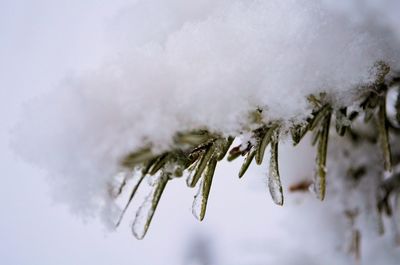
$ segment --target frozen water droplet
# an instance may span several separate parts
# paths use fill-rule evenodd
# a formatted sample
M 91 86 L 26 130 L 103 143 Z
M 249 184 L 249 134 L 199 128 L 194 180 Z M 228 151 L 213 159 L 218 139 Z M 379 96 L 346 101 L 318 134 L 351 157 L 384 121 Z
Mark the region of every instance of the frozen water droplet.
M 212 158 L 208 164 L 204 174 L 199 185 L 198 191 L 194 199 L 192 208 L 192 212 L 195 217 L 201 222 L 204 218 L 206 212 L 207 204 L 213 177 L 217 162 L 217 158 Z
M 153 189 L 152 189 L 144 202 L 136 214 L 134 222 L 132 226 L 132 231 L 134 235 L 137 239 L 143 239 L 148 229 L 161 196 L 167 183 L 169 178 L 165 175 L 161 175 Z
M 142 182 L 145 176 L 146 175 L 144 175 L 137 172 L 133 174 L 132 180 L 133 182 L 133 186 L 129 188 L 131 188 L 131 192 L 127 200 L 124 200 L 125 205 L 120 213 L 117 221 L 115 225 L 116 227 L 120 225 L 121 222 L 123 217 L 124 217 L 125 213 L 129 206 L 138 189 Z
M 134 235 L 137 239 L 141 239 L 143 238 L 145 234 L 147 229 L 146 224 L 147 220 L 153 215 L 152 206 L 151 208 L 152 203 L 152 199 L 154 192 L 155 189 L 153 189 L 148 196 L 145 201 L 141 206 L 136 215 L 135 220 L 132 226 L 132 231 Z
M 283 205 L 283 194 L 280 177 L 279 173 L 278 162 L 278 131 L 277 129 L 272 138 L 271 145 L 271 155 L 269 167 L 268 184 L 269 190 L 272 198 L 274 202 L 278 205 Z
M 283 205 L 283 195 L 282 188 L 280 180 L 279 175 L 276 174 L 276 172 L 270 170 L 268 181 L 268 185 L 271 196 L 274 202 L 278 205 Z
M 204 178 L 203 178 L 198 186 L 198 190 L 194 198 L 192 206 L 192 213 L 195 218 L 200 221 L 201 219 L 201 210 L 202 206 L 203 196 L 202 190 L 204 182 Z

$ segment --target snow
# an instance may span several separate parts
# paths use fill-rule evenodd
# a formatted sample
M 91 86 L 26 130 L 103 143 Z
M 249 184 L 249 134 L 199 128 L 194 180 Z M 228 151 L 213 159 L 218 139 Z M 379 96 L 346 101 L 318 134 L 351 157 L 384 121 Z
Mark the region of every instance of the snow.
M 237 1 L 217 1 L 203 0 L 192 3 L 181 0 L 165 1 L 139 0 L 117 12 L 105 10 L 97 11 L 108 18 L 107 48 L 99 49 L 94 42 L 83 49 L 96 58 L 106 58 L 101 62 L 86 64 L 77 59 L 70 63 L 76 71 L 58 85 L 47 84 L 52 90 L 39 96 L 32 90 L 33 97 L 14 133 L 13 146 L 22 157 L 47 171 L 54 194 L 82 217 L 97 215 L 110 205 L 108 189 L 113 177 L 121 171 L 118 165 L 121 158 L 131 151 L 151 143 L 157 152 L 171 147 L 173 137 L 177 132 L 202 127 L 228 135 L 237 135 L 248 126 L 249 113 L 261 106 L 265 121 L 279 120 L 285 124 L 303 120 L 311 111 L 306 99 L 307 95 L 325 91 L 337 106 L 351 104 L 358 95 L 355 86 L 373 81 L 374 63 L 384 59 L 394 70 L 399 69 L 399 33 L 397 13 L 400 7 L 398 1 L 326 1 L 319 2 L 303 0 Z M 368 233 L 376 222 L 361 224 L 376 214 L 365 205 L 360 205 L 364 197 L 374 195 L 368 189 L 375 180 L 372 175 L 361 183 L 363 193 L 356 192 L 348 197 L 346 181 L 332 182 L 344 172 L 328 171 L 328 199 L 321 204 L 311 197 L 296 195 L 285 197 L 285 206 L 282 211 L 273 207 L 270 198 L 265 195 L 265 173 L 250 168 L 247 179 L 254 176 L 257 180 L 246 182 L 258 187 L 237 193 L 238 189 L 232 181 L 238 170 L 227 170 L 228 166 L 236 166 L 235 162 L 216 172 L 212 200 L 208 203 L 206 223 L 215 228 L 215 240 L 219 242 L 220 264 L 254 264 L 258 258 L 268 264 L 295 264 L 300 258 L 308 265 L 329 259 L 341 264 L 350 264 L 345 248 L 339 244 L 349 229 L 342 211 L 354 207 L 370 210 L 372 215 L 357 219 L 355 227 L 363 232 L 362 258 L 366 264 L 396 264 L 399 251 L 393 248 L 389 231 L 383 239 Z M 293 160 L 305 161 L 310 155 L 291 157 L 287 148 L 280 157 L 280 170 L 284 190 L 297 179 L 291 179 L 290 175 L 303 176 L 313 168 L 301 165 L 297 172 Z M 270 229 L 276 231 L 259 244 L 267 251 L 250 254 L 234 243 L 244 238 L 253 242 L 263 234 L 268 234 Z M 154 224 L 153 235 L 169 229 L 162 221 Z M 191 201 L 176 190 L 186 189 L 182 185 L 165 199 L 177 198 Z M 160 210 L 162 214 L 154 219 L 164 219 L 179 214 Z M 68 49 L 69 38 L 61 36 L 64 43 L 58 46 Z M 110 207 L 104 215 L 118 215 L 118 211 Z M 342 168 L 339 155 L 337 167 L 328 164 L 328 168 Z M 20 57 L 15 65 L 22 65 L 27 59 Z M 286 257 L 287 250 L 293 250 L 294 258 Z M 62 49 L 48 56 L 55 59 Z M 170 203 L 169 208 L 183 206 Z M 19 78 L 19 71 L 15 70 L 15 79 Z M 237 230 L 238 237 L 229 235 Z M 55 68 L 60 61 L 53 59 Z M 45 71 L 39 78 L 46 79 Z M 27 75 L 27 81 L 36 79 Z M 88 43 L 91 38 L 82 36 Z M 172 179 L 171 183 L 184 182 Z M 339 198 L 349 198 L 342 203 Z M 99 39 L 99 46 L 106 45 Z

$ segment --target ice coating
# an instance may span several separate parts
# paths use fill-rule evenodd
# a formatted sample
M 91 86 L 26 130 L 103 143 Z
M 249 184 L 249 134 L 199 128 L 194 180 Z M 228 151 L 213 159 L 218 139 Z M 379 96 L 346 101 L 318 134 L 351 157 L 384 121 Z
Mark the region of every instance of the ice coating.
M 269 167 L 268 181 L 268 185 L 271 196 L 274 202 L 278 205 L 283 205 L 283 194 L 281 182 L 279 173 L 278 162 L 278 152 L 279 130 L 275 130 L 271 140 L 271 155 Z
M 132 232 L 134 236 L 138 239 L 143 239 L 147 232 L 156 209 L 161 196 L 163 192 L 168 181 L 168 176 L 162 175 L 155 181 L 153 188 L 142 205 L 139 209 L 137 213 L 134 221 L 132 225 Z

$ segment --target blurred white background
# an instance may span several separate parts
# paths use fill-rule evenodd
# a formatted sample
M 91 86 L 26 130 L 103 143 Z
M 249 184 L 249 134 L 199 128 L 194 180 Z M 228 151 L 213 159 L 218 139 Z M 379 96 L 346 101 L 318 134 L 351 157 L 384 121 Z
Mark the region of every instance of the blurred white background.
M 111 28 L 113 17 L 132 1 L 117 0 L 113 1 L 97 0 L 78 1 L 26 0 L 0 0 L 0 174 L 1 178 L 0 193 L 1 214 L 0 219 L 0 264 L 36 264 L 40 265 L 53 264 L 94 264 L 98 265 L 115 264 L 186 264 L 279 264 L 308 264 L 337 264 L 341 260 L 345 263 L 350 262 L 351 258 L 336 254 L 345 252 L 343 245 L 337 243 L 343 231 L 330 228 L 338 225 L 338 218 L 311 195 L 288 194 L 287 187 L 294 182 L 308 177 L 313 161 L 308 143 L 294 149 L 288 144 L 282 148 L 280 160 L 282 179 L 286 196 L 286 206 L 278 207 L 273 204 L 266 187 L 266 167 L 252 167 L 243 179 L 239 180 L 237 174 L 241 161 L 221 164 L 216 171 L 205 220 L 202 224 L 192 216 L 191 207 L 195 190 L 188 190 L 183 180 L 174 180 L 166 189 L 147 236 L 143 241 L 137 241 L 131 234 L 130 223 L 140 202 L 135 201 L 117 232 L 108 233 L 96 218 L 84 221 L 69 212 L 67 207 L 54 201 L 50 191 L 51 179 L 45 172 L 21 161 L 13 152 L 10 143 L 16 123 L 23 119 L 24 104 L 43 96 L 69 75 L 98 65 L 109 47 L 105 35 Z M 379 261 L 379 255 L 374 255 L 367 261 L 374 265 L 374 257 Z M 377 244 L 388 244 L 387 241 L 377 240 Z M 324 231 L 323 240 L 319 231 Z M 299 159 L 305 156 L 311 159 Z M 392 261 L 397 260 L 394 254 Z

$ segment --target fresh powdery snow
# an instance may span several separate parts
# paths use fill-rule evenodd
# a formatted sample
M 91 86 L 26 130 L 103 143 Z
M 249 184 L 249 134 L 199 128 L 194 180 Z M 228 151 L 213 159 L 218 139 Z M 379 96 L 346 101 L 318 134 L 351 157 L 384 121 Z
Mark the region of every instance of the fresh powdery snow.
M 174 135 L 178 132 L 202 128 L 225 135 L 239 136 L 248 123 L 250 113 L 259 108 L 263 109 L 263 121 L 279 121 L 285 124 L 304 121 L 310 114 L 312 109 L 307 100 L 307 95 L 325 92 L 336 107 L 351 105 L 359 95 L 357 88 L 374 80 L 376 62 L 385 61 L 394 72 L 400 69 L 400 2 L 396 0 L 352 0 L 344 1 L 324 0 L 320 1 L 302 0 L 216 0 L 182 1 L 140 0 L 123 10 L 109 24 L 109 50 L 104 63 L 95 68 L 69 76 L 50 92 L 28 104 L 26 116 L 16 130 L 15 147 L 23 157 L 48 171 L 55 191 L 73 210 L 84 216 L 107 212 L 106 217 L 114 221 L 121 212 L 114 209 L 109 190 L 116 175 L 122 172 L 118 162 L 129 153 L 150 144 L 156 153 L 172 147 Z M 152 183 L 149 198 L 138 212 L 139 220 L 133 226 L 134 233 L 142 238 L 146 228 L 146 218 L 153 215 L 154 207 L 152 198 L 165 188 L 166 180 L 161 176 Z M 276 204 L 283 204 L 282 189 L 278 169 L 272 161 L 267 183 Z M 193 213 L 199 218 L 203 198 L 199 190 Z M 327 174 L 331 180 L 336 173 L 340 176 L 341 160 L 338 154 L 337 168 Z M 349 205 L 343 202 L 345 194 L 332 192 L 339 196 L 332 205 Z M 348 203 L 359 207 L 360 195 L 354 193 Z M 327 181 L 332 190 L 347 189 L 331 181 Z M 131 178 L 123 175 L 121 183 L 129 182 Z M 341 150 L 340 139 L 335 149 Z M 315 159 L 307 156 L 300 159 Z M 205 184 L 201 180 L 199 189 Z

